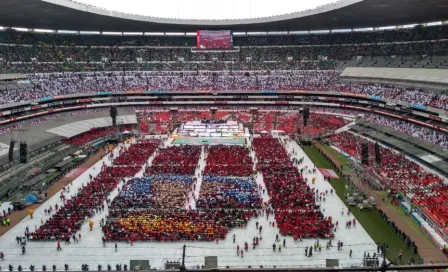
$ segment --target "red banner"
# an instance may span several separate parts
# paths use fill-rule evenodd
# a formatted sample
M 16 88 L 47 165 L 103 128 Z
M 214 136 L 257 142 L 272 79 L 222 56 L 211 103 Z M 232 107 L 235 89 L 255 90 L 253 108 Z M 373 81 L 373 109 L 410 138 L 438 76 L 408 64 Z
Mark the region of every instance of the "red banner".
M 432 115 L 429 115 L 428 117 L 433 120 L 441 122 L 439 121 L 443 121 L 442 120 L 440 117 Z
M 318 169 L 322 174 L 325 178 L 339 178 L 339 177 L 333 170 L 329 169 L 318 168 Z

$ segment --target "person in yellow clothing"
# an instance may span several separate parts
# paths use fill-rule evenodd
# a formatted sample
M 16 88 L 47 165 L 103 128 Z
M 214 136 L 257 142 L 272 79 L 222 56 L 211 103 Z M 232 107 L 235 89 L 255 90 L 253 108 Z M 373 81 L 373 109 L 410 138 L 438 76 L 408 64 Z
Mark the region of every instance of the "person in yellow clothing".
M 312 180 L 312 184 L 315 184 L 316 177 L 313 177 Z
M 33 219 L 34 210 L 30 209 L 29 211 L 28 209 L 28 212 L 30 216 L 31 219 Z
M 91 232 L 93 230 L 93 226 L 94 222 L 91 220 L 89 220 L 89 224 L 90 230 Z
M 282 246 L 281 242 L 280 244 L 279 242 L 278 247 L 279 252 L 281 252 Z

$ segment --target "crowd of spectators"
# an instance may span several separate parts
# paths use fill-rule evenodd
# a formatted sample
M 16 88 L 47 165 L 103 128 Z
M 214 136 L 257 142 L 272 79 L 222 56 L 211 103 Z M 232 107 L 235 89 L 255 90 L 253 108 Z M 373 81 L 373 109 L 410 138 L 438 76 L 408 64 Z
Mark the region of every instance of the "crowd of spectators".
M 14 124 L 10 125 L 4 126 L 0 128 L 0 134 L 5 134 L 10 133 L 10 132 L 21 128 L 23 126 L 20 124 Z
M 11 44 L 5 45 L 0 45 L 0 56 L 6 64 L 2 66 L 2 71 L 25 72 L 47 71 L 51 72 L 74 71 L 79 71 L 126 70 L 202 70 L 257 70 L 270 68 L 283 70 L 316 69 L 334 69 L 339 60 L 348 60 L 355 56 L 429 55 L 448 55 L 448 43 L 445 39 L 439 41 L 411 42 L 406 43 L 323 45 L 303 45 L 291 44 L 286 47 L 272 45 L 268 47 L 264 46 L 243 46 L 238 50 L 223 52 L 192 52 L 191 47 L 164 48 L 152 47 L 80 47 L 74 46 L 60 47 L 32 46 Z
M 444 148 L 448 148 L 448 139 L 444 133 L 439 131 L 403 120 L 396 119 L 378 114 L 365 112 L 356 110 L 324 107 L 310 107 L 310 117 L 308 121 L 308 125 L 303 132 L 303 135 L 321 135 L 335 130 L 347 124 L 352 119 L 359 117 L 371 122 L 391 128 L 432 143 L 437 144 Z M 290 134 L 298 133 L 302 126 L 302 115 L 298 112 L 300 107 L 258 107 L 258 112 L 251 112 L 250 109 L 242 107 L 221 107 L 214 115 L 214 119 L 239 121 L 248 124 L 253 124 L 253 129 L 254 133 L 260 133 L 263 131 L 280 130 Z M 173 116 L 169 109 L 157 109 L 143 108 L 137 111 L 141 132 L 147 134 L 163 134 L 168 132 L 170 127 L 173 123 L 200 120 L 204 117 L 211 118 L 210 108 L 198 107 L 192 107 L 187 114 L 181 108 L 179 114 Z M 347 119 L 336 115 L 347 115 Z M 276 113 L 278 118 L 273 117 Z
M 155 72 L 141 71 L 88 72 L 76 73 L 38 73 L 30 75 L 32 82 L 36 85 L 32 93 L 40 93 L 42 97 L 80 93 L 130 91 L 157 91 L 161 90 L 168 91 L 186 91 L 205 90 L 228 91 L 291 90 L 318 90 L 322 91 L 333 90 L 337 91 L 344 87 L 337 84 L 339 77 L 339 72 L 331 71 L 304 71 L 300 70 L 290 71 L 235 71 L 231 72 L 221 71 L 217 72 L 205 71 L 159 71 Z
M 270 202 L 275 212 L 275 218 L 281 234 L 293 236 L 295 240 L 302 238 L 329 238 L 335 236 L 332 232 L 333 226 L 330 218 L 325 218 L 316 202 L 314 197 L 315 193 L 314 190 L 307 186 L 297 168 L 289 157 L 287 152 L 278 139 L 269 137 L 259 137 L 253 139 L 253 145 L 258 161 L 257 165 L 258 170 L 262 172 L 265 184 L 270 197 Z
M 322 45 L 337 44 L 370 43 L 405 42 L 413 41 L 436 40 L 446 39 L 448 36 L 448 29 L 446 25 L 425 26 L 419 25 L 412 28 L 405 28 L 389 30 L 356 32 L 301 35 L 276 35 L 268 36 L 264 35 L 260 36 L 253 35 L 249 36 L 233 36 L 233 42 L 235 46 L 264 46 L 268 44 L 275 45 L 307 45 L 311 44 Z M 120 46 L 179 46 L 196 47 L 196 37 L 187 36 L 185 37 L 179 36 L 174 37 L 156 36 L 137 36 L 91 35 L 82 35 L 38 33 L 22 32 L 10 30 L 0 32 L 0 43 L 5 44 L 12 44 L 41 45 L 48 47 L 62 46 L 107 46 L 111 47 Z
M 141 134 L 164 134 L 168 132 L 170 128 L 171 118 L 171 113 L 169 109 L 155 109 L 141 108 L 136 110 L 136 115 L 139 123 L 140 129 Z
M 374 144 L 366 139 L 349 132 L 343 132 L 338 134 L 335 134 L 327 138 L 327 140 L 340 149 L 351 156 L 356 158 L 359 162 L 361 159 L 361 152 L 362 144 L 369 144 L 367 145 Z M 368 155 L 373 155 L 370 151 Z
M 374 143 L 357 135 L 348 132 L 344 132 L 329 137 L 328 140 L 338 148 L 354 157 L 359 161 L 361 161 L 362 143 L 368 144 L 369 163 L 365 166 L 379 174 L 387 184 L 409 197 L 415 205 L 422 207 L 427 214 L 435 218 L 434 221 L 439 223 L 442 227 L 446 225 L 448 221 L 446 215 L 446 202 L 448 199 L 447 186 L 443 184 L 443 179 L 437 175 L 430 172 L 404 155 L 389 148 L 380 146 L 380 159 L 381 163 L 377 165 L 375 158 Z
M 78 188 L 76 193 L 72 197 L 68 197 L 68 191 L 63 191 L 61 195 L 61 200 L 65 203 L 59 208 L 55 206 L 54 212 L 49 219 L 34 232 L 30 234 L 32 240 L 62 240 L 69 241 L 87 220 L 96 214 L 102 212 L 107 204 L 109 195 L 116 187 L 125 177 L 132 177 L 135 171 L 128 169 L 133 168 L 127 166 L 115 167 L 107 166 L 103 163 L 100 173 L 95 177 L 90 176 L 90 181 Z M 159 143 L 153 140 L 153 144 L 150 148 L 154 152 Z M 120 155 L 118 155 L 116 160 L 120 160 Z M 130 165 L 136 165 L 135 163 L 129 162 Z M 113 158 L 112 153 L 110 153 L 109 157 Z
M 409 122 L 380 115 L 367 113 L 363 118 L 367 120 L 393 129 L 399 131 L 406 133 L 410 135 L 438 145 L 444 148 L 448 148 L 448 138 L 446 133 L 437 131 L 426 127 Z
M 445 108 L 448 103 L 448 97 L 414 88 L 383 84 L 356 84 L 346 85 L 340 82 L 340 72 L 334 71 L 313 71 L 301 70 L 287 71 L 281 70 L 271 71 L 267 70 L 259 71 L 200 71 L 159 71 L 155 72 L 141 71 L 130 71 L 66 73 L 37 73 L 29 76 L 35 85 L 33 90 L 23 91 L 13 90 L 2 92 L 2 103 L 11 103 L 38 98 L 81 93 L 131 91 L 173 91 L 177 92 L 188 91 L 250 91 L 271 90 L 292 90 L 327 91 L 351 93 L 374 96 L 439 108 Z M 34 94 L 28 96 L 24 94 Z
M 120 129 L 117 127 L 108 127 L 104 128 L 93 128 L 89 131 L 79 135 L 73 137 L 69 139 L 64 139 L 64 143 L 72 145 L 81 146 L 82 146 L 91 142 L 99 138 L 107 136 L 113 134 L 118 133 Z M 126 130 L 130 129 L 130 126 L 125 126 L 122 128 Z
M 31 119 L 25 120 L 24 123 L 28 125 L 34 125 L 39 124 L 50 121 L 56 120 L 61 118 L 62 116 L 59 114 L 49 114 L 51 115 L 47 115 Z

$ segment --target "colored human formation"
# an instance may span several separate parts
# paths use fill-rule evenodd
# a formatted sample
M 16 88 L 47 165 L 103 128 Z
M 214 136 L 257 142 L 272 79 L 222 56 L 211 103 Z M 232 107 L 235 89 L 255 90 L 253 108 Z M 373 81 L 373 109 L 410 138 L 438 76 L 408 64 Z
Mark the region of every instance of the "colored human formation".
M 258 215 L 262 205 L 260 191 L 255 182 L 252 159 L 247 148 L 238 146 L 221 146 L 205 147 L 205 153 L 207 162 L 199 192 L 197 196 L 198 179 L 194 175 L 197 170 L 202 177 L 199 165 L 199 160 L 201 153 L 201 147 L 193 146 L 174 146 L 160 149 L 151 166 L 146 169 L 144 178 L 133 179 L 126 184 L 120 194 L 114 199 L 109 210 L 109 218 L 103 228 L 105 241 L 121 241 L 126 240 L 131 242 L 139 240 L 171 241 L 186 240 L 211 241 L 225 238 L 229 229 L 237 227 L 245 227 L 248 220 Z
M 90 180 L 85 186 L 84 184 L 69 198 L 70 186 L 65 187 L 61 193 L 60 197 L 64 204 L 62 207 L 54 206 L 54 210 L 51 206 L 47 213 L 52 216 L 34 232 L 28 234 L 29 238 L 33 240 L 68 240 L 79 231 L 81 227 L 88 219 L 93 217 L 96 213 L 103 212 L 108 202 L 109 194 L 117 187 L 118 183 L 122 181 L 127 177 L 132 177 L 136 172 L 140 170 L 144 163 L 140 156 L 148 156 L 154 153 L 160 143 L 159 140 L 145 140 L 135 144 L 138 147 L 117 147 L 122 149 L 120 153 L 127 155 L 128 151 L 137 148 L 145 148 L 145 151 L 128 161 L 130 166 L 125 165 L 113 167 L 105 165 L 104 161 L 100 172 L 96 177 L 90 176 Z M 114 158 L 113 153 L 109 153 L 108 156 L 112 161 L 122 161 L 121 155 Z M 72 187 L 71 190 L 77 190 Z
M 270 197 L 270 206 L 272 206 L 275 219 L 282 235 L 287 235 L 294 236 L 295 240 L 302 238 L 317 238 L 315 237 L 329 238 L 335 236 L 332 232 L 333 226 L 331 218 L 325 218 L 315 201 L 314 194 L 314 190 L 309 188 L 298 170 L 293 164 L 287 152 L 276 138 L 265 137 L 254 138 L 253 144 L 258 160 L 257 166 L 259 171 L 261 171 Z
M 203 178 L 201 189 L 201 194 L 196 204 L 196 208 L 208 210 L 209 209 L 245 209 L 258 210 L 262 208 L 262 202 L 253 177 L 212 177 L 208 176 Z
M 201 151 L 201 147 L 197 146 L 172 146 L 160 150 L 158 154 L 154 159 L 152 163 L 151 167 L 147 168 L 145 174 L 148 176 L 162 174 L 160 175 L 181 176 L 186 175 L 193 176 L 197 167 L 198 162 Z

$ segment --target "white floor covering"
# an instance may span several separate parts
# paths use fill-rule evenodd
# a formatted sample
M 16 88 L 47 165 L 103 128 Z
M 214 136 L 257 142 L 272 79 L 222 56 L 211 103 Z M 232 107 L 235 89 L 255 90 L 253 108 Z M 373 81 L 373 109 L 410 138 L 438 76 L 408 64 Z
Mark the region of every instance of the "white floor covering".
M 98 215 L 93 219 L 95 223 L 93 231 L 89 231 L 88 223 L 84 224 L 81 230 L 82 239 L 78 244 L 62 245 L 62 251 L 56 251 L 56 242 L 28 242 L 27 247 L 27 254 L 23 255 L 15 240 L 16 236 L 22 236 L 27 225 L 32 230 L 49 217 L 44 215 L 43 210 L 51 205 L 62 204 L 57 193 L 43 205 L 35 211 L 34 219 L 25 218 L 16 226 L 0 238 L 0 251 L 5 252 L 5 260 L 0 262 L 2 270 L 7 271 L 9 263 L 15 266 L 15 270 L 20 263 L 26 271 L 32 263 L 36 266 L 36 270 L 41 270 L 44 263 L 49 271 L 54 263 L 58 270 L 64 270 L 64 263 L 69 265 L 70 270 L 81 270 L 81 264 L 88 264 L 91 270 L 97 270 L 97 265 L 101 264 L 104 270 L 109 263 L 114 269 L 116 264 L 129 264 L 131 259 L 149 260 L 152 268 L 161 269 L 166 260 L 181 260 L 183 244 L 187 244 L 186 255 L 186 267 L 192 267 L 204 264 L 204 256 L 218 256 L 218 267 L 245 267 L 250 266 L 258 268 L 261 264 L 265 267 L 308 267 L 325 266 L 326 259 L 340 259 L 340 266 L 361 265 L 364 252 L 376 252 L 376 245 L 360 224 L 351 229 L 345 229 L 345 222 L 353 219 L 353 216 L 341 215 L 342 209 L 347 210 L 344 204 L 335 194 L 327 197 L 325 202 L 320 202 L 326 216 L 332 216 L 334 222 L 339 220 L 339 225 L 333 245 L 339 240 L 344 241 L 344 247 L 342 251 L 337 251 L 336 246 L 327 252 L 323 246 L 322 252 L 314 252 L 311 258 L 305 257 L 304 247 L 313 246 L 314 240 L 306 239 L 294 245 L 292 237 L 281 237 L 281 240 L 286 239 L 286 247 L 281 252 L 273 252 L 272 247 L 278 229 L 267 224 L 272 218 L 266 219 L 265 215 L 260 218 L 251 220 L 246 228 L 230 230 L 227 239 L 218 242 L 201 242 L 177 243 L 136 242 L 133 247 L 124 243 L 118 243 L 118 252 L 114 252 L 114 243 L 109 243 L 104 248 L 101 241 L 102 233 L 98 221 L 108 213 L 106 212 Z M 259 235 L 255 227 L 256 221 L 263 226 L 262 240 L 259 246 L 253 251 L 251 246 L 243 258 L 236 255 L 236 245 L 243 246 L 244 242 L 251 244 L 252 238 Z M 106 156 L 74 181 L 69 193 L 73 194 L 83 183 L 88 182 L 89 174 L 96 175 L 100 171 L 100 166 L 103 162 L 110 163 Z M 290 153 L 295 150 L 298 158 L 305 156 L 305 162 L 298 167 L 308 166 L 308 170 L 314 167 L 312 163 L 295 142 L 287 144 L 287 149 Z M 319 171 L 316 175 L 306 173 L 306 177 L 316 176 L 316 183 L 310 186 L 320 191 L 331 190 L 331 185 L 325 181 Z M 206 162 L 202 151 L 200 162 L 200 170 L 204 168 Z M 265 188 L 261 172 L 255 180 Z M 118 192 L 118 188 L 111 193 L 112 199 Z M 232 242 L 232 234 L 236 234 L 236 243 Z M 349 249 L 353 249 L 353 256 L 349 257 Z M 200 183 L 198 178 L 197 194 L 200 189 Z M 264 194 L 263 199 L 268 201 L 268 195 Z M 147 160 L 149 164 L 154 156 Z M 143 175 L 142 170 L 137 176 Z

